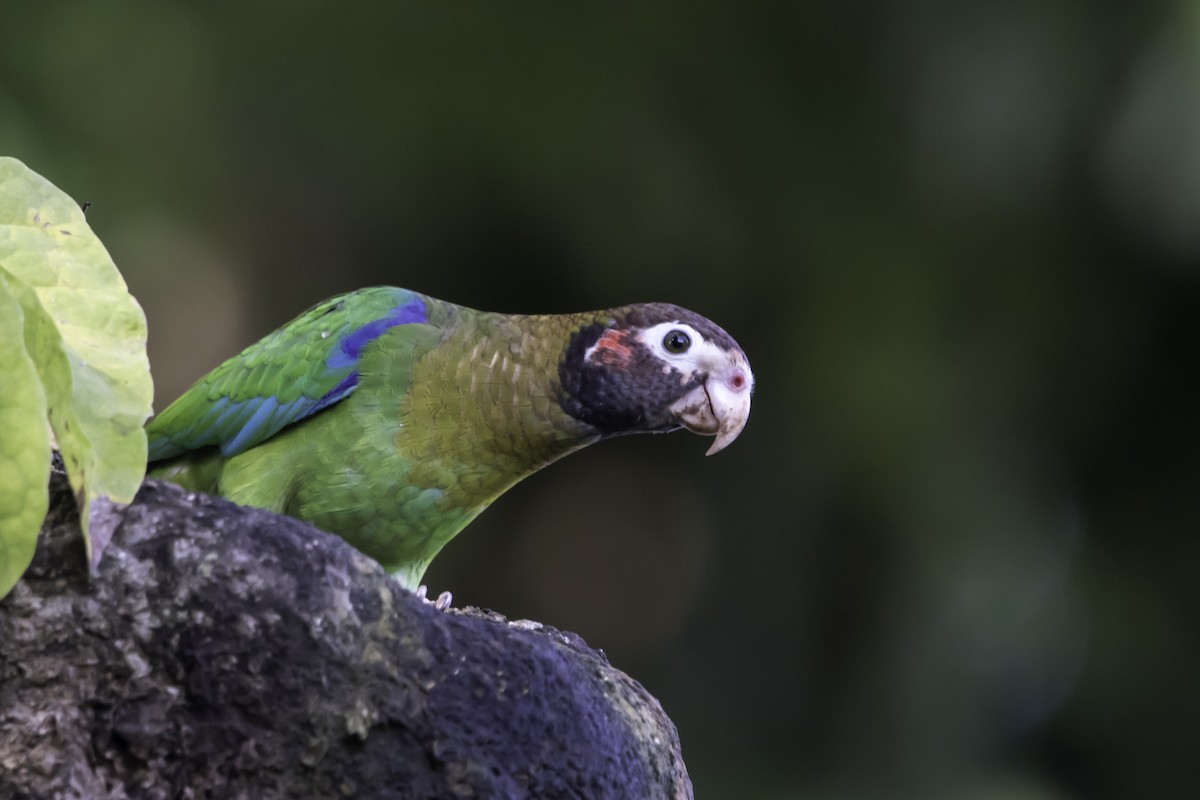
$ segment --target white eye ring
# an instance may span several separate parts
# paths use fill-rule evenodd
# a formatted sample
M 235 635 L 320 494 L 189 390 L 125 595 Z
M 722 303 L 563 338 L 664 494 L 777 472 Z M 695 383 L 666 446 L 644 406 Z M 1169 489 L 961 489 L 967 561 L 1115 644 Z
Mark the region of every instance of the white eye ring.
M 646 347 L 664 361 L 693 360 L 712 347 L 701 333 L 692 326 L 680 321 L 659 323 L 641 331 L 639 337 Z M 679 335 L 688 341 L 684 350 L 675 351 L 667 348 L 667 341 L 673 335 Z

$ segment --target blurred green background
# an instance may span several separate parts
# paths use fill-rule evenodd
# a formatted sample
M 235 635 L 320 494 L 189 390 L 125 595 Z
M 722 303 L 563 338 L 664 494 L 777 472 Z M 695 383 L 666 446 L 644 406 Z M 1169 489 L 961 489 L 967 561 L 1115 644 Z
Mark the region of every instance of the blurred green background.
M 738 443 L 705 460 L 707 442 L 685 434 L 617 440 L 573 457 L 519 486 L 449 546 L 428 576 L 432 591 L 578 632 L 656 694 L 677 723 L 699 798 L 1089 798 L 1190 796 L 1197 782 L 1200 524 L 1200 379 L 1200 8 L 1193 2 L 1015 0 L 616 5 L 296 3 L 187 4 L 116 1 L 9 5 L 0 50 L 0 153 L 17 156 L 78 199 L 147 312 L 158 409 L 221 360 L 329 294 L 376 283 L 401 285 L 480 309 L 532 312 L 575 311 L 650 299 L 675 301 L 714 318 L 740 340 L 759 378 L 752 418 Z

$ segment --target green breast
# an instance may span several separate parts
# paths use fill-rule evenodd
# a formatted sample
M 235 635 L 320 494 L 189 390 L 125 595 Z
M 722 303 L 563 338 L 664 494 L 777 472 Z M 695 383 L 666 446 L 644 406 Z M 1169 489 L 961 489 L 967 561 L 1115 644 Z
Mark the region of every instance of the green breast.
M 339 535 L 395 573 L 407 586 L 416 587 L 429 562 L 453 536 L 513 484 L 550 462 L 595 440 L 591 432 L 561 411 L 556 400 L 557 364 L 571 325 L 560 317 L 517 317 L 473 313 L 438 333 L 438 342 L 397 347 L 385 337 L 374 351 L 364 357 L 358 389 L 342 403 L 242 456 L 256 459 L 255 469 L 268 468 L 267 460 L 287 458 L 297 477 L 283 510 Z

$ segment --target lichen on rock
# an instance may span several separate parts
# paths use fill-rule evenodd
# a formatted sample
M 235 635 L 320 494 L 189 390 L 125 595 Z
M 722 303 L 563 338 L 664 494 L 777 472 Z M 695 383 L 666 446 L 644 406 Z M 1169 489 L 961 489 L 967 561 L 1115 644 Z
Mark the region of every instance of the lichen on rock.
M 95 575 L 89 579 L 77 517 L 64 476 L 56 470 L 51 482 L 51 507 L 31 569 L 0 606 L 0 798 L 242 798 L 420 798 L 469 797 L 691 798 L 691 786 L 680 755 L 677 732 L 655 699 L 577 636 L 475 610 L 439 612 L 403 590 L 374 563 L 333 537 L 295 520 L 149 481 L 129 508 Z

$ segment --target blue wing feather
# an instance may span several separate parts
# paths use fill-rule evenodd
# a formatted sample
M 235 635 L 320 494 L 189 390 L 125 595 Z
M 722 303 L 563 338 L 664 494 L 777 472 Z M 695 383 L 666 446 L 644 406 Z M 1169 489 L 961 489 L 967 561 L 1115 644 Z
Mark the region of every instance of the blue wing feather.
M 365 347 L 396 326 L 429 322 L 424 298 L 416 293 L 389 287 L 377 287 L 326 300 L 218 367 L 147 425 L 150 462 L 172 458 L 190 450 L 215 446 L 228 458 L 266 440 L 288 426 L 333 405 L 351 394 L 357 386 L 359 361 Z M 264 388 L 267 384 L 278 386 L 284 385 L 273 393 Z

